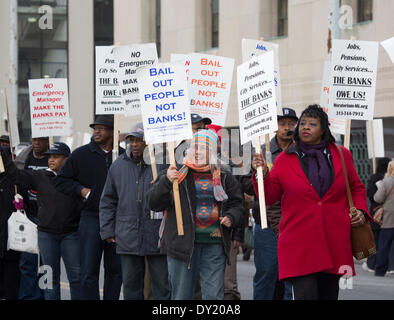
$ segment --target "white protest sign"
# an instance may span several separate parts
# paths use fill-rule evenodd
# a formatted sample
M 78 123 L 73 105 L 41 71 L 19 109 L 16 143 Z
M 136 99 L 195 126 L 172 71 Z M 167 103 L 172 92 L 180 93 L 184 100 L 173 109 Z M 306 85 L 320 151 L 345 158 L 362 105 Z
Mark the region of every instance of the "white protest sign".
M 121 95 L 120 85 L 119 85 L 115 60 L 113 53 L 114 46 L 96 46 L 95 50 L 96 54 L 96 114 L 124 114 L 125 110 L 124 111 L 123 99 Z
M 145 140 L 147 144 L 155 144 L 188 139 L 192 139 L 192 132 L 187 82 L 185 68 L 182 63 L 164 63 L 149 67 L 145 67 L 137 69 L 137 75 L 138 81 Z
M 68 136 L 72 133 L 70 133 L 68 92 L 67 79 L 54 79 L 46 78 L 44 79 L 36 79 L 27 81 L 29 85 L 30 107 L 32 138 L 58 136 Z
M 187 81 L 190 73 L 190 69 L 191 55 L 179 54 L 171 54 L 170 61 L 173 62 L 180 62 L 184 63 L 186 69 Z
M 374 119 L 373 122 L 373 134 L 374 138 L 373 141 L 374 145 L 372 148 L 372 137 L 371 133 L 370 122 L 366 122 L 366 127 L 368 150 L 368 156 L 370 159 L 374 157 L 376 158 L 385 157 L 384 144 L 383 119 Z M 372 150 L 374 150 L 374 156 L 372 151 Z
M 191 108 L 191 112 L 211 119 L 213 124 L 221 126 L 225 125 L 227 111 L 230 93 L 234 64 L 234 59 L 204 54 L 193 53 L 191 57 L 189 83 L 189 91 Z
M 381 44 L 384 48 L 389 56 L 393 64 L 394 62 L 394 37 L 391 38 L 386 40 L 382 42 L 381 43 Z
M 331 65 L 331 61 L 327 60 L 324 64 L 323 78 L 322 82 L 320 100 L 320 105 L 327 114 L 329 111 L 330 103 L 330 83 Z M 345 135 L 346 131 L 346 120 L 344 120 L 333 118 L 329 118 L 331 132 L 334 133 Z
M 115 47 L 113 52 L 117 68 L 118 80 L 122 95 L 126 115 L 131 116 L 139 115 L 141 113 L 138 89 L 139 87 L 137 81 L 136 72 L 137 68 L 147 66 L 152 66 L 158 62 L 156 43 L 147 43 L 145 44 L 137 44 Z
M 237 84 L 240 128 L 241 144 L 244 144 L 258 137 L 274 132 L 278 129 L 274 73 L 274 52 L 270 51 L 265 54 L 254 57 L 248 61 L 237 67 Z
M 277 105 L 278 111 L 281 116 L 282 112 L 282 102 L 281 87 L 280 74 L 279 51 L 279 45 L 277 44 L 264 41 L 249 39 L 242 39 L 242 61 L 244 62 L 248 60 L 254 56 L 260 55 L 269 51 L 274 51 L 274 70 L 276 91 Z
M 332 118 L 355 120 L 373 120 L 375 99 L 377 68 L 378 62 L 378 42 L 346 40 L 333 40 L 332 59 L 330 89 L 330 101 L 329 116 Z
M 18 126 L 18 121 L 15 108 L 15 104 L 11 103 L 9 103 L 9 100 L 6 88 L 3 88 L 5 89 L 0 91 L 3 96 L 4 99 L 6 112 L 4 114 L 4 120 L 8 120 L 8 127 L 4 129 L 7 131 L 10 136 L 10 145 L 11 143 L 13 148 L 19 145 L 20 141 Z

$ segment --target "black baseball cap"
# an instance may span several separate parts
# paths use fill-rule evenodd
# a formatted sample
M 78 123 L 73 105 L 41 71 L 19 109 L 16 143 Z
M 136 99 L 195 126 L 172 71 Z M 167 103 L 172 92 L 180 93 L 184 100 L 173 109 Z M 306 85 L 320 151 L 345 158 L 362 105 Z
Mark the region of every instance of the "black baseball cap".
M 89 126 L 94 129 L 95 125 L 104 125 L 112 129 L 114 128 L 114 116 L 112 115 L 98 115 L 95 120 L 94 123 L 90 124 Z
M 71 152 L 69 147 L 64 143 L 59 142 L 52 144 L 52 145 L 48 151 L 43 154 L 47 155 L 63 155 L 67 157 L 69 156 Z
M 10 141 L 10 139 L 8 135 L 1 135 L 0 138 L 1 141 L 5 141 L 9 143 Z
M 286 118 L 291 118 L 296 120 L 297 122 L 298 120 L 298 118 L 296 114 L 295 110 L 294 110 L 290 108 L 282 108 L 283 115 L 278 115 L 278 120 Z
M 125 136 L 125 139 L 129 138 L 130 136 L 134 136 L 139 138 L 143 138 L 144 136 L 144 132 L 143 125 L 140 121 L 140 123 L 135 124 L 131 129 L 130 133 Z
M 211 124 L 212 123 L 211 119 L 208 118 L 204 118 L 199 115 L 200 114 L 192 113 L 191 116 L 191 120 L 192 124 L 194 124 L 198 122 L 202 121 L 207 125 Z

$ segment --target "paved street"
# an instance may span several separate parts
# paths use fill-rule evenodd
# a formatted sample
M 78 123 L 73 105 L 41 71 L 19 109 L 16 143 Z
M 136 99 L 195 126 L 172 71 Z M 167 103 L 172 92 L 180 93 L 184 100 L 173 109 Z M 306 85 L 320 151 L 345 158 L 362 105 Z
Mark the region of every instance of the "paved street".
M 394 300 L 394 275 L 387 275 L 384 277 L 375 277 L 374 274 L 363 270 L 360 262 L 356 262 L 356 270 L 357 276 L 353 278 L 352 289 L 340 290 L 339 300 Z M 237 269 L 239 290 L 243 300 L 249 300 L 253 299 L 253 287 L 252 282 L 254 271 L 253 254 L 249 261 L 242 261 L 242 253 L 238 257 Z M 62 272 L 62 299 L 66 300 L 70 299 L 69 289 L 65 271 L 63 267 Z M 101 289 L 103 280 L 101 276 Z

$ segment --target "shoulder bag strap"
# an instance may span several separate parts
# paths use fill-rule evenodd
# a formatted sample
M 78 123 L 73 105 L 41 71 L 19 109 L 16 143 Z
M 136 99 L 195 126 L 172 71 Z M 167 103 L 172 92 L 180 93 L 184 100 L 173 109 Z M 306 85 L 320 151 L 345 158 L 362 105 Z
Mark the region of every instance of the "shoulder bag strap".
M 355 207 L 352 196 L 348 178 L 346 167 L 344 159 L 343 152 L 340 146 L 336 145 L 340 153 L 342 164 L 343 169 L 345 178 L 347 193 L 348 200 L 351 214 L 356 214 L 357 210 Z

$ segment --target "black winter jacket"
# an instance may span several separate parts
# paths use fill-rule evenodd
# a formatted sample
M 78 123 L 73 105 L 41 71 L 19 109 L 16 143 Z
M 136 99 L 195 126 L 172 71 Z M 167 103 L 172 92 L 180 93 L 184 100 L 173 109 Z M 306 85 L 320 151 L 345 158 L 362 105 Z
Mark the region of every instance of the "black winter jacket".
M 72 197 L 66 195 L 58 191 L 54 187 L 54 180 L 56 176 L 54 172 L 46 170 L 21 170 L 17 169 L 14 163 L 8 159 L 6 166 L 6 175 L 11 178 L 12 182 L 31 187 L 38 191 L 38 221 L 37 230 L 54 234 L 64 234 L 77 231 L 79 225 L 80 215 L 80 209 L 82 202 Z
M 55 180 L 55 186 L 57 190 L 70 196 L 82 200 L 81 191 L 83 188 L 87 188 L 91 189 L 90 195 L 84 204 L 81 215 L 99 216 L 99 205 L 101 196 L 106 179 L 108 170 L 112 163 L 112 152 L 106 153 L 92 139 L 90 143 L 80 147 L 73 151 L 59 172 Z M 122 154 L 125 150 L 119 147 L 119 153 Z
M 167 210 L 167 216 L 165 223 L 161 252 L 166 254 L 172 258 L 182 260 L 189 264 L 192 256 L 194 246 L 195 234 L 195 226 L 194 217 L 196 210 L 196 191 L 192 173 L 188 175 L 179 185 L 180 198 L 183 222 L 184 233 L 183 237 L 178 235 L 176 219 L 175 208 L 172 193 L 172 184 L 166 176 L 166 170 L 160 174 L 147 195 L 149 210 L 158 211 L 162 211 Z M 221 177 L 222 185 L 228 196 L 228 200 L 219 203 L 219 217 L 229 216 L 232 222 L 232 229 L 221 225 L 222 238 L 227 261 L 229 264 L 229 255 L 233 228 L 236 228 L 242 225 L 244 217 L 243 194 L 238 182 L 231 174 L 222 172 Z
M 151 217 L 151 213 L 147 206 L 146 199 L 146 194 L 151 187 L 153 178 L 151 166 L 144 162 L 136 163 L 138 162 L 124 153 L 113 163 L 108 173 L 107 179 L 100 202 L 100 233 L 102 240 L 112 237 L 116 239 L 116 250 L 117 254 L 126 254 L 143 256 L 160 254 L 158 247 L 159 233 L 159 229 L 162 219 Z M 165 165 L 157 165 L 159 172 L 163 169 Z
M 0 259 L 13 260 L 18 260 L 20 256 L 20 252 L 18 252 L 11 250 L 7 251 L 8 227 L 8 220 L 11 215 L 15 210 L 13 203 L 15 192 L 14 185 L 11 179 L 3 172 L 0 176 Z M 11 156 L 9 148 L 0 148 L 2 153 L 8 153 L 10 158 Z

